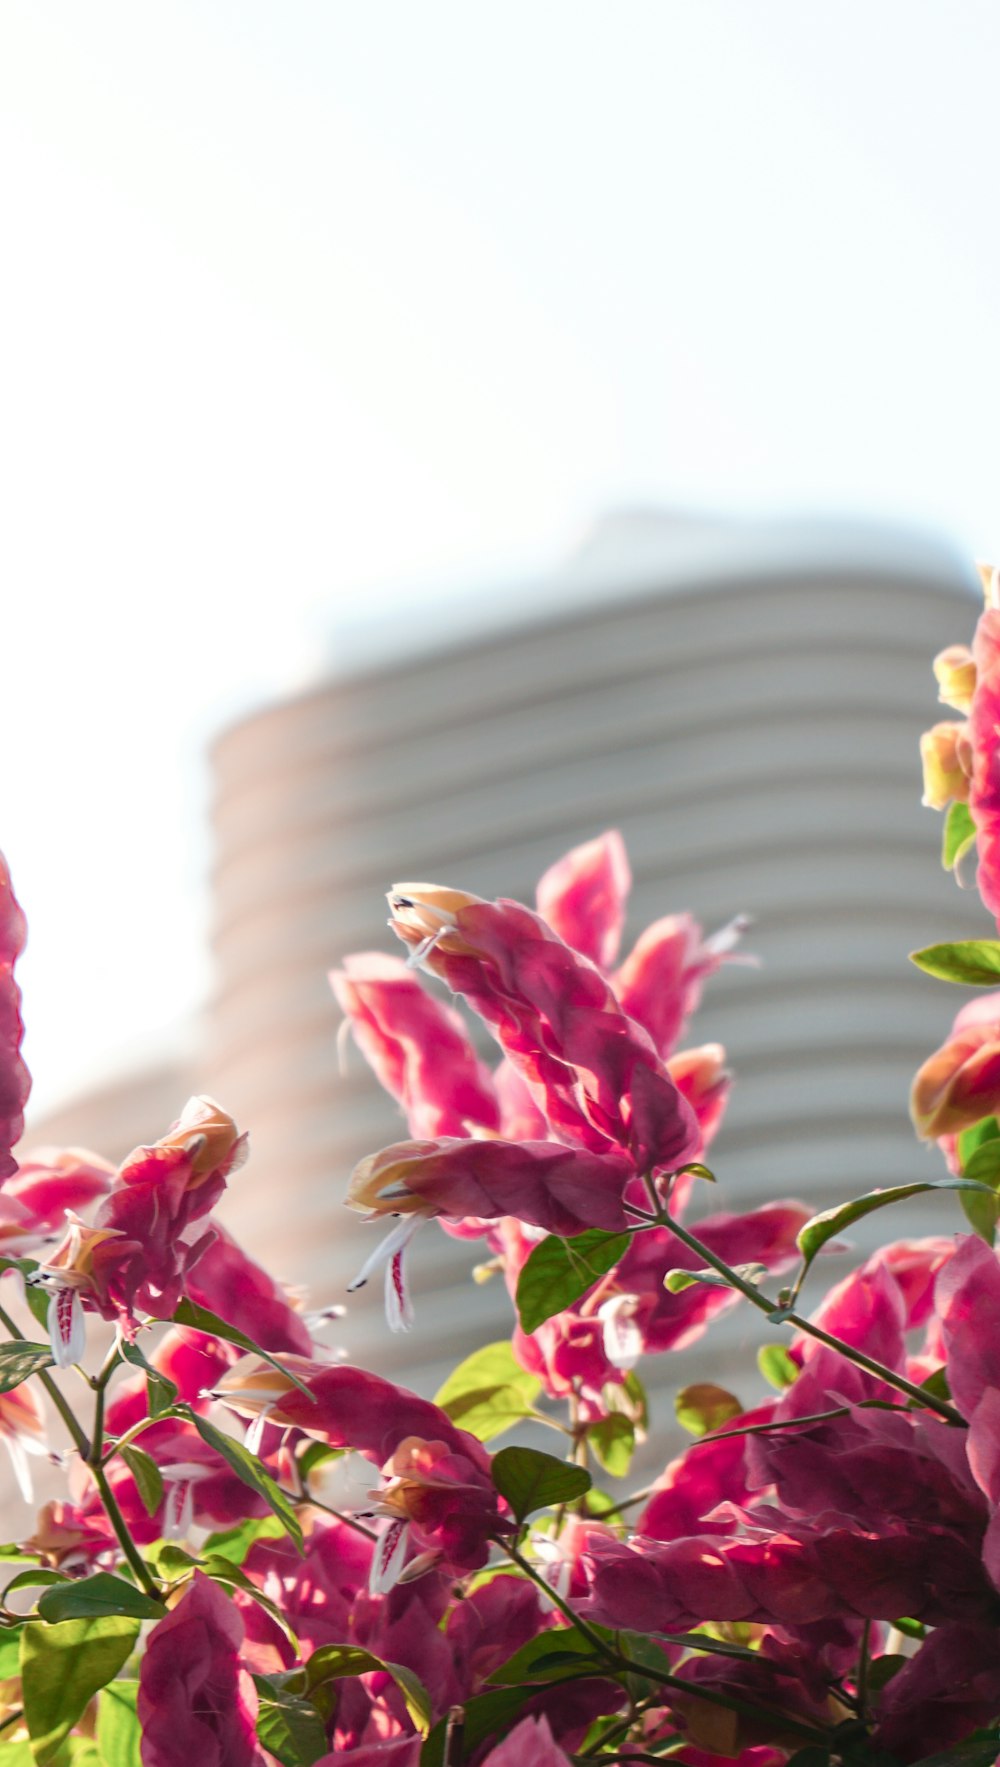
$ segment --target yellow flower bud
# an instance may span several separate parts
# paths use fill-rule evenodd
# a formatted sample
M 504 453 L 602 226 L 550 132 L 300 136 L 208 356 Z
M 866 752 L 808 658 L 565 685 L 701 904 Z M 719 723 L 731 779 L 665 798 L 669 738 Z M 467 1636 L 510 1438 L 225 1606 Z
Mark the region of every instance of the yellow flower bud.
M 976 685 L 977 673 L 976 664 L 971 651 L 967 646 L 954 645 L 945 649 L 934 659 L 933 669 L 939 688 L 939 702 L 965 714 L 969 711 Z

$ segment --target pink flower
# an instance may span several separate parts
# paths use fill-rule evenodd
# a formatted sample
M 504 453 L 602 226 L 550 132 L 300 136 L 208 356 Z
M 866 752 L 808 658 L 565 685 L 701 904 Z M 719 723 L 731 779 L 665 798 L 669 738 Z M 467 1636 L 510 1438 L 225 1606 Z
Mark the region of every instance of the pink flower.
M 700 1002 L 703 983 L 729 957 L 746 928 L 746 920 L 738 918 L 705 941 L 699 925 L 689 913 L 658 919 L 641 936 L 627 959 L 610 980 L 624 1011 L 647 1031 L 660 1055 L 666 1058 L 679 1040 L 686 1022 Z
M 28 1210 L 38 1230 L 62 1228 L 67 1211 L 79 1211 L 107 1193 L 114 1177 L 115 1167 L 92 1152 L 76 1148 L 61 1149 L 44 1147 L 33 1149 L 21 1162 L 17 1173 L 5 1188 L 5 1195 L 14 1198 Z
M 13 894 L 8 868 L 0 855 L 0 1183 L 18 1169 L 10 1149 L 19 1141 L 23 1131 L 23 1113 L 30 1089 L 30 1077 L 20 1055 L 23 1027 L 20 1012 L 20 991 L 13 977 L 13 967 L 24 946 L 26 930 L 24 916 Z
M 622 836 L 616 831 L 610 831 L 570 851 L 545 872 L 537 885 L 536 902 L 538 914 L 565 943 L 592 961 L 601 971 L 608 972 L 616 960 L 625 921 L 626 904 L 631 885 L 631 872 Z
M 390 1483 L 374 1495 L 380 1512 L 391 1522 L 381 1539 L 373 1570 L 373 1589 L 390 1589 L 404 1570 L 412 1543 L 425 1569 L 438 1560 L 460 1572 L 485 1564 L 488 1539 L 507 1530 L 490 1474 L 490 1457 L 474 1437 L 456 1427 L 439 1407 L 373 1374 L 344 1365 L 330 1366 L 284 1356 L 281 1363 L 304 1383 L 306 1393 L 278 1369 L 248 1361 L 221 1378 L 215 1395 L 241 1414 L 296 1428 L 335 1447 L 352 1447 L 384 1469 Z
M 911 1113 L 918 1136 L 927 1141 L 954 1135 L 1000 1110 L 1000 993 L 993 992 L 973 1000 L 959 1011 L 948 1040 L 922 1065 L 914 1079 L 911 1092 Z
M 257 1744 L 255 1730 L 258 1702 L 252 1679 L 240 1665 L 240 1651 L 244 1638 L 244 1625 L 237 1608 L 218 1585 L 197 1570 L 180 1602 L 151 1631 L 141 1665 L 137 1709 L 142 1733 L 141 1750 L 143 1767 L 258 1767 L 263 1767 L 264 1758 Z
M 490 902 L 436 885 L 398 885 L 389 895 L 393 928 L 419 961 L 443 979 L 481 1015 L 528 1086 L 557 1138 L 600 1152 L 616 1145 L 627 1150 L 637 1170 L 676 1169 L 690 1159 L 698 1141 L 696 1120 L 664 1068 L 648 1035 L 624 1013 L 609 985 L 590 962 L 562 942 L 538 916 L 516 902 Z
M 546 1716 L 523 1718 L 500 1744 L 483 1757 L 483 1767 L 571 1767 L 571 1758 L 555 1742 Z
M 925 1640 L 916 1656 L 910 1659 L 887 1684 L 881 1695 L 873 1744 L 903 1762 L 917 1760 L 961 1742 L 974 1729 L 991 1721 L 1000 1707 L 1000 1675 L 994 1627 L 952 1624 L 938 1628 Z
M 422 1572 L 438 1564 L 457 1572 L 480 1569 L 487 1561 L 490 1541 L 509 1526 L 498 1517 L 496 1493 L 477 1465 L 442 1442 L 408 1436 L 397 1446 L 384 1469 L 391 1482 L 378 1494 L 377 1513 L 390 1517 L 390 1525 L 381 1536 L 373 1559 L 371 1588 L 382 1593 L 401 1579 L 411 1580 L 418 1568 Z
M 435 1141 L 399 1143 L 361 1161 L 352 1175 L 346 1201 L 351 1208 L 368 1211 L 370 1219 L 389 1214 L 400 1219 L 368 1259 L 350 1286 L 356 1290 L 382 1262 L 387 1262 L 387 1315 L 394 1330 L 407 1327 L 412 1317 L 406 1292 L 403 1261 L 404 1249 L 424 1220 L 441 1215 L 457 1220 L 472 1215 L 489 1221 L 512 1215 L 530 1225 L 561 1234 L 575 1234 L 589 1226 L 621 1231 L 628 1221 L 622 1195 L 632 1172 L 627 1160 L 614 1150 L 596 1153 L 551 1142 L 514 1143 L 499 1139 L 443 1139 Z
M 139 1445 L 156 1461 L 163 1479 L 164 1493 L 162 1502 L 151 1517 L 146 1509 L 128 1469 L 118 1456 L 109 1461 L 108 1478 L 132 1534 L 143 1545 L 158 1538 L 179 1539 L 187 1536 L 193 1525 L 211 1530 L 231 1528 L 243 1519 L 268 1514 L 267 1502 L 240 1480 L 220 1454 L 204 1442 L 192 1425 L 171 1418 L 144 1430 Z M 97 1511 L 101 1504 L 93 1486 L 83 1507 Z
M 476 1130 L 496 1131 L 499 1127 L 498 1107 L 490 1073 L 476 1055 L 464 1025 L 457 1013 L 428 996 L 404 961 L 377 953 L 363 953 L 347 957 L 341 969 L 330 971 L 330 982 L 359 1046 L 382 1085 L 402 1106 L 413 1138 L 465 1135 Z
M 305 1392 L 283 1372 L 247 1357 L 220 1380 L 216 1396 L 240 1414 L 253 1418 L 264 1412 L 275 1424 L 294 1427 L 337 1448 L 354 1448 L 381 1468 L 408 1436 L 443 1442 L 450 1451 L 469 1459 L 489 1484 L 490 1455 L 475 1438 L 455 1426 L 438 1406 L 377 1375 L 349 1365 L 332 1365 L 281 1354 L 277 1360 L 304 1384 Z
M 186 1275 L 186 1289 L 192 1300 L 214 1312 L 265 1348 L 308 1355 L 313 1346 L 304 1318 L 295 1309 L 282 1289 L 235 1241 L 214 1218 L 210 1224 L 215 1236 Z

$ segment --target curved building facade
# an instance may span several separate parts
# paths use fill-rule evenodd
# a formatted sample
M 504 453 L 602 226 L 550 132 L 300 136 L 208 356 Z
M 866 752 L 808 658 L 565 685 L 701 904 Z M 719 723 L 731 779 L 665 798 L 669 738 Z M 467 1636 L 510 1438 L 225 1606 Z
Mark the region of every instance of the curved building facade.
M 215 994 L 209 1009 L 201 1083 L 251 1128 L 253 1155 L 226 1206 L 233 1229 L 283 1277 L 308 1284 L 317 1303 L 339 1300 L 373 1235 L 341 1202 L 353 1162 L 403 1133 L 399 1116 L 352 1049 L 338 1072 L 338 1017 L 325 972 L 351 950 L 396 948 L 385 926 L 384 892 L 396 878 L 434 878 L 488 896 L 531 897 L 536 878 L 561 852 L 611 825 L 623 830 L 635 878 L 628 938 L 658 915 L 690 908 L 708 931 L 745 911 L 760 968 L 728 966 L 710 983 L 690 1040 L 724 1042 L 737 1080 L 712 1160 L 721 1181 L 712 1206 L 738 1208 L 793 1194 L 820 1208 L 853 1191 L 938 1174 L 934 1155 L 915 1145 L 905 1110 L 911 1073 L 945 1033 L 956 1001 L 906 962 L 918 944 L 982 932 L 987 922 L 974 894 L 962 895 L 937 864 L 939 822 L 921 807 L 917 736 L 936 716 L 930 660 L 942 646 L 967 639 L 977 612 L 972 578 L 943 546 L 880 530 L 804 526 L 691 528 L 647 518 L 610 528 L 557 580 L 505 607 L 503 624 L 327 682 L 230 727 L 213 746 Z M 467 1349 L 509 1332 L 509 1302 L 500 1285 L 470 1283 L 478 1248 L 429 1229 L 413 1246 L 414 1334 L 390 1340 L 376 1291 L 355 1296 L 341 1336 L 354 1355 L 428 1390 Z M 755 1324 L 735 1313 L 678 1366 L 663 1357 L 656 1379 L 676 1387 L 760 1338 Z M 952 1231 L 960 1224 L 953 1197 L 897 1216 L 896 1231 Z

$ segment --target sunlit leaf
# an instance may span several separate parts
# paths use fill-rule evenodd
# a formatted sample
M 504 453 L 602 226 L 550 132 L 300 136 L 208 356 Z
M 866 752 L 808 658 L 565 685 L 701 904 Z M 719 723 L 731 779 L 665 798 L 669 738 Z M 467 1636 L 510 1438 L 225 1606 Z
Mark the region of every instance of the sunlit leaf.
M 593 1229 L 567 1239 L 550 1234 L 535 1246 L 521 1269 L 517 1285 L 516 1304 L 522 1328 L 530 1334 L 546 1320 L 572 1304 L 623 1257 L 630 1243 L 630 1236 Z
M 20 1660 L 25 1719 L 37 1767 L 51 1767 L 72 1726 L 76 1724 L 94 1694 L 115 1677 L 133 1651 L 141 1623 L 137 1618 L 108 1615 L 90 1618 L 72 1619 L 56 1624 L 33 1623 L 22 1629 Z
M 97 1740 L 101 1758 L 106 1767 L 141 1767 L 140 1748 L 140 1729 L 136 1709 L 138 1680 L 130 1678 L 114 1679 L 102 1689 L 99 1699 L 97 1725 Z
M 738 1287 L 726 1276 L 710 1268 L 693 1270 L 675 1269 L 668 1272 L 662 1285 L 671 1293 L 680 1293 L 694 1285 L 706 1286 L 738 1293 Z M 749 1263 L 732 1267 L 734 1275 L 755 1286 L 768 1274 L 765 1265 L 758 1263 Z
M 380 1658 L 361 1648 L 344 1645 L 327 1645 L 313 1652 L 305 1666 L 306 1690 L 310 1692 L 327 1680 L 351 1677 L 375 1671 L 388 1672 L 399 1688 L 415 1725 L 424 1736 L 431 1725 L 432 1710 L 430 1697 L 420 1678 L 406 1666 Z
M 949 943 L 936 944 L 910 954 L 911 961 L 927 973 L 944 980 L 965 985 L 997 987 L 1000 976 L 1000 942 L 993 940 L 965 940 Z
M 976 826 L 967 803 L 953 802 L 945 818 L 942 836 L 942 866 L 949 871 L 953 870 L 976 840 Z
M 963 1177 L 951 1177 L 920 1182 L 873 1191 L 815 1215 L 803 1227 L 796 1238 L 807 1267 L 825 1243 L 845 1228 L 872 1212 L 919 1194 L 941 1190 L 959 1190 L 970 1188 L 990 1193 L 989 1187 Z
M 588 1426 L 586 1441 L 602 1467 L 613 1477 L 624 1477 L 628 1472 L 634 1450 L 636 1430 L 635 1424 L 631 1418 L 622 1412 L 614 1412 Z
M 151 1517 L 155 1515 L 163 1500 L 163 1479 L 158 1465 L 148 1453 L 133 1444 L 126 1444 L 117 1451 L 134 1479 L 143 1506 Z
M 214 1533 L 205 1540 L 203 1553 L 227 1560 L 236 1565 L 241 1565 L 252 1547 L 258 1540 L 280 1538 L 285 1531 L 282 1523 L 275 1515 L 248 1519 L 227 1530 Z
M 243 1483 L 264 1499 L 280 1521 L 300 1552 L 304 1549 L 302 1531 L 296 1513 L 289 1500 L 254 1455 L 232 1437 L 225 1434 L 201 1416 L 195 1415 L 193 1421 L 200 1436 L 224 1458 Z
M 106 1572 L 98 1572 L 90 1577 L 64 1582 L 47 1590 L 38 1603 L 38 1611 L 45 1621 L 58 1622 L 113 1615 L 159 1620 L 164 1617 L 165 1609 L 162 1603 L 151 1598 L 133 1584 Z
M 757 1355 L 758 1365 L 762 1374 L 772 1387 L 782 1391 L 793 1384 L 801 1371 L 799 1367 L 783 1344 L 770 1344 L 760 1348 Z
M 701 1436 L 719 1429 L 726 1423 L 743 1412 L 743 1406 L 733 1394 L 712 1383 L 694 1383 L 678 1392 L 674 1401 L 675 1413 L 681 1426 L 695 1436 Z
M 259 1357 L 283 1374 L 290 1382 L 311 1399 L 312 1395 L 307 1385 L 284 1363 L 277 1357 L 263 1348 L 247 1335 L 208 1309 L 197 1304 L 188 1297 L 183 1297 L 173 1315 L 173 1322 L 199 1331 L 207 1335 L 221 1338 Z
M 0 1393 L 10 1391 L 39 1371 L 52 1365 L 53 1359 L 50 1345 L 20 1340 L 0 1343 Z
M 308 1700 L 279 1687 L 265 1676 L 254 1676 L 260 1699 L 256 1729 L 258 1738 L 265 1749 L 286 1767 L 312 1767 L 329 1749 L 324 1725 L 316 1709 Z
M 567 1667 L 580 1669 L 593 1665 L 595 1673 L 607 1673 L 607 1663 L 595 1650 L 594 1643 L 574 1627 L 560 1627 L 544 1631 L 531 1638 L 488 1677 L 492 1684 L 516 1686 L 529 1682 L 562 1678 Z
M 149 1415 L 155 1419 L 171 1409 L 178 1396 L 178 1389 L 175 1383 L 150 1364 L 136 1342 L 129 1342 L 123 1339 L 119 1346 L 120 1353 L 125 1361 L 143 1370 L 146 1374 Z
M 572 1501 L 590 1488 L 591 1478 L 585 1469 L 531 1448 L 511 1446 L 500 1450 L 492 1459 L 492 1475 L 495 1488 L 505 1498 L 517 1520 L 521 1522 L 533 1511 Z
M 518 1363 L 508 1341 L 488 1345 L 474 1353 L 456 1368 L 436 1394 L 434 1400 L 454 1422 L 483 1441 L 488 1441 L 517 1422 L 532 1415 L 533 1402 L 541 1389 L 541 1382 Z

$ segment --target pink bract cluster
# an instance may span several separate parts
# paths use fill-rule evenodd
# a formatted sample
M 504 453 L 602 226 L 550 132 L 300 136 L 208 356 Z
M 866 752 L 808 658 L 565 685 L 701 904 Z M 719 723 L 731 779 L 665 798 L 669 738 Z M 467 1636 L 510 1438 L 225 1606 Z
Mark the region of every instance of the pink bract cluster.
M 883 1767 L 928 1761 L 987 1767 L 1000 1750 L 1000 1275 L 994 1244 L 996 1186 L 968 1175 L 1000 1169 L 1000 995 L 967 1008 L 913 1083 L 917 1133 L 942 1146 L 942 1180 L 961 1187 L 976 1233 L 889 1244 L 835 1283 L 809 1318 L 795 1310 L 802 1277 L 817 1248 L 892 1192 L 816 1218 L 793 1200 L 707 1214 L 692 1230 L 685 1213 L 725 1107 L 729 1078 L 718 1044 L 681 1046 L 704 983 L 735 952 L 740 922 L 707 939 L 688 914 L 656 921 L 621 958 L 630 873 L 622 839 L 611 832 L 564 856 L 540 881 L 535 909 L 426 883 L 390 892 L 391 924 L 408 956 L 352 955 L 331 976 L 350 1031 L 401 1112 L 406 1136 L 358 1164 L 346 1200 L 388 1230 L 353 1285 L 384 1263 L 390 1325 L 412 1323 L 403 1252 L 416 1229 L 434 1219 L 508 1286 L 512 1339 L 472 1354 L 431 1401 L 344 1360 L 322 1343 L 321 1324 L 240 1249 L 213 1212 L 246 1154 L 246 1137 L 211 1098 L 193 1099 L 170 1130 L 115 1168 L 83 1150 L 47 1150 L 13 1161 L 26 1092 L 14 971 L 24 924 L 0 873 L 0 1158 L 0 1267 L 27 1304 L 24 1329 L 1 1308 L 0 1429 L 29 1498 L 28 1453 L 44 1452 L 53 1410 L 68 1441 L 66 1497 L 46 1503 L 11 1552 L 21 1585 L 0 1602 L 0 1651 L 20 1640 L 0 1692 L 0 1740 L 47 1767 L 140 1758 L 144 1767 L 575 1767 L 597 1762 Z M 639 1494 L 612 1491 L 648 1421 L 642 1358 L 684 1350 L 733 1306 L 757 1306 L 777 1328 L 764 1359 L 774 1391 L 748 1408 L 717 1385 L 680 1386 L 678 1414 L 699 1437 Z M 971 744 L 989 748 L 987 636 L 971 657 L 949 652 L 938 676 L 970 705 Z M 962 770 L 988 876 L 990 768 Z M 48 1643 L 73 1652 L 71 1676 L 37 1669 Z M 493 1444 L 516 1423 L 547 1447 Z M 80 1414 L 69 1368 L 82 1372 L 90 1410 Z

